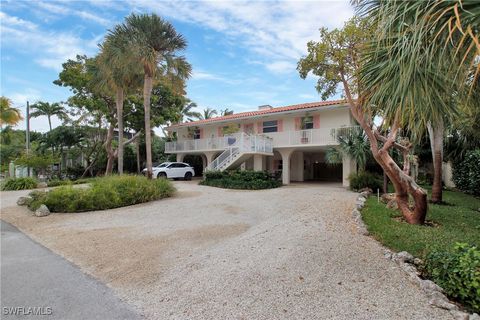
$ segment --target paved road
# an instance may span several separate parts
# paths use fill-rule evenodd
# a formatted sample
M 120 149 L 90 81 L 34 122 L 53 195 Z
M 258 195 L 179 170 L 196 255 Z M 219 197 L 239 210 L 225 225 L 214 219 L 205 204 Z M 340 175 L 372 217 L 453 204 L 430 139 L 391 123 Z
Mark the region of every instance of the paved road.
M 1 229 L 1 319 L 8 319 L 103 319 L 141 319 L 142 317 L 126 304 L 117 298 L 109 288 L 83 273 L 76 267 L 61 257 L 35 242 L 11 225 L 0 221 Z M 6 315 L 15 310 L 18 315 Z M 45 315 L 30 315 L 37 312 Z

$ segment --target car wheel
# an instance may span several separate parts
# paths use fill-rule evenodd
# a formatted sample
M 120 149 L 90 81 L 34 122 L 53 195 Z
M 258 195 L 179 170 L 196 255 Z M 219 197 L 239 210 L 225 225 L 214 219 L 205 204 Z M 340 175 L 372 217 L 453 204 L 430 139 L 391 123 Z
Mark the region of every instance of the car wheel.
M 192 179 L 192 173 L 190 172 L 186 172 L 188 173 L 185 173 L 184 179 L 189 181 L 190 180 Z
M 162 172 L 160 172 L 159 174 L 158 172 L 157 179 L 163 179 L 167 178 L 166 173 Z

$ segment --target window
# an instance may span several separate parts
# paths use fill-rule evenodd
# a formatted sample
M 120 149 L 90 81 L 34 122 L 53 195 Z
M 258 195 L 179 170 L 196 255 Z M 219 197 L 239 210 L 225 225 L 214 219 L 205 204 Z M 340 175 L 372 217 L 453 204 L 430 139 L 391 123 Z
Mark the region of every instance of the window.
M 193 139 L 200 139 L 201 137 L 200 129 L 195 129 L 193 132 Z
M 275 121 L 267 121 L 263 122 L 263 133 L 267 133 L 276 132 L 278 131 L 278 123 L 275 119 Z
M 313 117 L 309 116 L 305 116 L 307 117 L 302 117 L 301 128 L 301 130 L 313 129 L 314 127 L 313 121 Z

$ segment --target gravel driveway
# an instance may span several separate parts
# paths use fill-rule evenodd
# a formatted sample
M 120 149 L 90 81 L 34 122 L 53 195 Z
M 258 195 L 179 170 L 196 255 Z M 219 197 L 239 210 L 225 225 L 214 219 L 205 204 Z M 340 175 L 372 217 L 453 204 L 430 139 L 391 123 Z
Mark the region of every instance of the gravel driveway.
M 201 186 L 193 182 L 175 182 L 178 192 L 175 197 L 146 204 L 98 212 L 71 214 L 55 214 L 42 218 L 32 217 L 25 208 L 11 206 L 20 193 L 2 193 L 2 219 L 13 224 L 39 242 L 72 262 L 84 271 L 111 287 L 123 300 L 129 302 L 149 319 L 452 319 L 447 311 L 430 307 L 421 290 L 411 283 L 395 263 L 384 258 L 381 246 L 370 238 L 358 235 L 350 215 L 356 195 L 335 184 L 301 184 L 264 191 L 233 191 Z

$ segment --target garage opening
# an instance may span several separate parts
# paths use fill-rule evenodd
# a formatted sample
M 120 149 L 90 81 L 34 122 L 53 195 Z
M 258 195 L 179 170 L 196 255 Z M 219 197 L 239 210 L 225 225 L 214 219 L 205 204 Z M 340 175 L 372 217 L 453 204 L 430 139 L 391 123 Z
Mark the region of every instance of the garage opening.
M 342 182 L 342 164 L 330 164 L 326 163 L 325 158 L 325 152 L 313 152 L 309 153 L 305 152 L 304 155 L 304 176 L 306 181 L 312 181 L 335 182 Z

